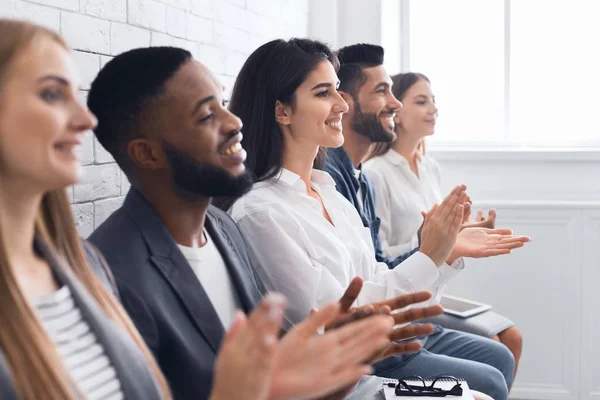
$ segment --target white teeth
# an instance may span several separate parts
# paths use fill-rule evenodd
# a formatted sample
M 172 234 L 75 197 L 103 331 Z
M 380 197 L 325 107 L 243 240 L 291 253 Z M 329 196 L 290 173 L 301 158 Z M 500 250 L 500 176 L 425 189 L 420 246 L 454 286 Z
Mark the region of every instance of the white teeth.
M 226 149 L 224 152 L 226 155 L 230 155 L 234 154 L 238 152 L 242 149 L 242 146 L 240 142 L 237 142 L 237 143 Z
M 338 128 L 342 128 L 342 124 L 341 121 L 337 121 L 339 122 L 330 122 L 325 124 L 329 126 L 331 127 Z

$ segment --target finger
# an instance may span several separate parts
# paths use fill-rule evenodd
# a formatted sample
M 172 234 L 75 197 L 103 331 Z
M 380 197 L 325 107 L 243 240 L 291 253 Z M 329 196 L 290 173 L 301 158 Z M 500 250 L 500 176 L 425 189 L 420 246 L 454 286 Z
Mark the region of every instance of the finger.
M 384 354 L 385 358 L 395 355 L 400 354 L 413 353 L 419 351 L 421 348 L 421 344 L 417 342 L 403 342 L 399 343 L 394 343 L 388 348 Z
M 454 208 L 452 213 L 450 214 L 446 223 L 447 224 L 449 225 L 450 232 L 454 232 L 458 233 L 462 224 L 463 218 L 463 206 L 459 204 L 457 204 Z
M 401 328 L 397 328 L 393 330 L 390 334 L 390 340 L 395 341 L 404 340 L 421 336 L 426 336 L 431 335 L 434 331 L 434 326 L 431 324 L 423 324 L 421 325 L 409 325 Z
M 516 236 L 512 235 L 514 236 L 502 236 L 497 239 L 501 243 L 517 241 L 519 242 L 526 243 L 532 241 L 532 238 L 527 236 Z
M 344 313 L 348 312 L 350 308 L 357 298 L 361 291 L 363 285 L 363 281 L 361 277 L 357 276 L 350 283 L 348 287 L 339 302 L 340 304 L 340 312 Z
M 238 310 L 236 313 L 234 321 L 230 328 L 227 332 L 225 336 L 221 345 L 223 347 L 227 345 L 232 341 L 236 339 L 235 338 L 243 328 L 246 324 L 246 316 L 242 311 Z
M 379 354 L 390 345 L 389 334 L 389 329 L 378 329 L 369 334 L 365 334 L 364 332 L 359 332 L 358 334 L 348 337 L 346 341 L 341 344 L 340 348 L 340 352 L 337 360 L 340 365 L 351 364 L 359 362 L 364 362 L 374 357 L 374 355 Z M 391 322 L 388 322 L 385 327 L 391 327 Z
M 404 308 L 409 306 L 415 304 L 421 303 L 428 300 L 432 297 L 431 293 L 424 291 L 399 296 L 382 302 L 376 303 L 376 306 L 389 306 L 392 311 Z
M 369 338 L 375 338 L 379 337 L 387 338 L 394 324 L 393 318 L 387 315 L 375 315 L 345 326 L 336 331 L 336 338 L 340 343 L 355 342 L 359 343 L 363 340 L 369 341 Z
M 375 314 L 375 308 L 373 305 L 369 305 L 360 308 L 351 313 L 346 315 L 327 326 L 326 330 L 335 329 L 339 328 L 350 323 L 366 318 Z
M 268 293 L 248 318 L 248 325 L 249 329 L 253 329 L 256 337 L 264 341 L 267 346 L 273 345 L 276 341 L 277 334 L 283 321 L 283 314 L 287 302 L 284 296 L 278 293 Z
M 511 229 L 503 228 L 492 229 L 484 228 L 486 233 L 490 234 L 507 235 L 512 235 L 513 233 L 513 231 Z
M 482 209 L 478 209 L 476 217 L 476 222 L 481 222 L 485 220 L 484 213 Z
M 530 236 L 516 235 L 502 235 L 497 239 L 501 242 L 509 242 L 515 240 L 521 242 L 530 242 L 533 240 Z
M 434 305 L 427 307 L 411 308 L 411 309 L 393 314 L 394 319 L 396 325 L 408 323 L 418 321 L 424 319 L 433 317 L 439 315 L 443 313 L 443 308 L 438 305 Z
M 459 204 L 460 200 L 465 198 L 466 194 L 464 193 L 465 187 L 464 185 L 460 185 L 455 188 L 452 192 L 441 204 L 439 209 L 441 221 L 447 221 L 450 215 L 453 211 L 456 205 Z M 462 205 L 462 201 L 460 204 Z
M 494 221 L 495 221 L 497 214 L 495 209 L 490 209 L 488 213 L 488 219 Z
M 519 248 L 524 246 L 524 242 L 518 241 L 514 241 L 516 242 L 501 243 L 495 244 L 493 247 L 494 250 L 509 249 L 514 249 Z
M 334 322 L 339 313 L 339 303 L 330 303 L 316 312 L 307 319 L 300 323 L 295 326 L 302 334 L 307 335 L 311 335 L 315 334 L 318 330 L 325 326 L 327 326 Z

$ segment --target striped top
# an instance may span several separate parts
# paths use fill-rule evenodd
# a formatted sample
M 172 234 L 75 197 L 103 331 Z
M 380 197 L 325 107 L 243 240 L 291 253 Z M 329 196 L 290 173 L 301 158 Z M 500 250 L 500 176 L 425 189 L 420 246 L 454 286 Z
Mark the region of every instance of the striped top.
M 45 328 L 56 345 L 58 353 L 71 376 L 81 393 L 89 400 L 119 400 L 124 399 L 120 382 L 113 367 L 102 346 L 84 319 L 71 294 L 70 289 L 66 285 L 54 293 L 37 298 L 34 302 Z

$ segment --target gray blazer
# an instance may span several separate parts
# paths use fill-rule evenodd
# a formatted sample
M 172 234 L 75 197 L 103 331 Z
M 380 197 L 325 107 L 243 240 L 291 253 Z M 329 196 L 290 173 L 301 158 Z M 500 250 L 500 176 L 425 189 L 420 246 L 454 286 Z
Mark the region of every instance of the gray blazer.
M 129 400 L 160 400 L 161 396 L 157 383 L 142 354 L 133 340 L 106 315 L 95 301 L 73 274 L 52 255 L 48 248 L 40 239 L 36 237 L 34 246 L 37 252 L 47 260 L 58 282 L 69 287 L 74 299 L 87 322 L 93 330 L 98 340 L 102 345 L 114 368 L 119 378 L 125 398 Z M 106 287 L 116 295 L 116 287 L 110 273 L 103 262 L 102 256 L 88 243 L 84 242 L 85 253 L 89 263 L 94 272 Z M 9 367 L 1 351 L 0 354 L 0 400 L 17 400 L 17 395 L 9 371 Z
M 178 400 L 199 400 L 208 398 L 212 385 L 214 364 L 225 330 L 206 292 L 169 231 L 150 203 L 135 188 L 131 188 L 122 207 L 116 211 L 90 236 L 89 240 L 98 247 L 106 258 L 117 283 L 122 302 L 147 344 L 151 349 L 170 385 L 174 398 Z M 262 287 L 256 279 L 247 253 L 246 244 L 239 230 L 231 218 L 221 210 L 210 206 L 205 221 L 205 227 L 223 258 L 241 309 L 248 314 L 260 300 Z

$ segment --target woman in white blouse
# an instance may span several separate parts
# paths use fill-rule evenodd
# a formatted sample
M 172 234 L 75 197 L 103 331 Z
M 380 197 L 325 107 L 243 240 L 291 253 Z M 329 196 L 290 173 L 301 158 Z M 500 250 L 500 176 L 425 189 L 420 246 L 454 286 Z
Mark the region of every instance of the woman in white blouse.
M 80 101 L 78 72 L 67 45 L 57 33 L 28 22 L 0 19 L 0 399 L 59 400 L 90 399 L 166 400 L 172 398 L 167 383 L 148 348 L 111 290 L 115 286 L 101 255 L 78 238 L 66 189 L 78 182 L 81 172 L 77 151 L 85 132 L 95 127 L 96 119 Z M 370 371 L 364 360 L 389 344 L 388 335 L 393 323 L 388 316 L 375 316 L 320 335 L 315 334 L 320 327 L 334 320 L 339 306 L 335 304 L 323 308 L 278 341 L 285 299 L 274 294 L 267 297 L 247 319 L 240 313 L 223 341 L 215 367 L 215 376 L 210 400 L 266 400 L 276 384 L 288 399 L 319 397 L 347 385 Z M 272 380 L 274 360 L 282 355 L 300 361 L 287 366 L 279 382 Z M 376 336 L 374 346 L 357 352 L 360 332 L 372 331 L 362 338 Z M 331 367 L 322 380 L 314 380 L 302 370 L 312 370 L 319 365 Z
M 333 180 L 327 173 L 313 169 L 313 164 L 321 161 L 321 147 L 337 147 L 343 144 L 342 117 L 349 107 L 337 91 L 339 82 L 336 74 L 337 58 L 325 44 L 306 39 L 292 39 L 288 41 L 275 40 L 260 47 L 250 56 L 242 68 L 235 83 L 229 107 L 244 123 L 244 137 L 242 144 L 247 153 L 247 167 L 256 174 L 256 182 L 250 192 L 234 202 L 229 212 L 246 238 L 252 263 L 267 289 L 282 292 L 290 300 L 286 315 L 289 323 L 296 323 L 310 313 L 310 309 L 338 298 L 353 277 L 359 274 L 365 282 L 356 303 L 360 305 L 419 290 L 436 291 L 462 268 L 462 259 L 449 260 L 454 266 L 446 265 L 462 221 L 462 205 L 466 201 L 465 186 L 458 186 L 449 197 L 430 217 L 440 229 L 438 250 L 444 254 L 426 254 L 425 246 L 392 271 L 385 263 L 377 263 L 369 229 L 364 226 L 356 210 L 335 188 Z M 486 338 L 438 328 L 432 336 L 418 339 L 423 343 L 424 350 L 416 354 L 388 359 L 375 370 L 382 376 L 395 377 L 419 374 L 423 376 L 452 373 L 467 378 L 469 385 L 498 399 L 507 399 L 507 387 L 512 380 L 513 363 L 512 356 L 506 347 Z M 391 93 L 389 85 L 384 95 L 388 110 L 401 106 Z M 385 79 L 390 79 L 381 65 L 375 71 Z M 227 208 L 226 202 L 220 202 L 220 207 Z
M 422 211 L 430 209 L 442 200 L 440 166 L 436 161 L 425 153 L 424 138 L 434 134 L 438 111 L 429 79 L 423 74 L 410 72 L 393 76 L 392 92 L 403 104 L 403 108 L 396 114 L 395 121 L 396 140 L 391 143 L 379 143 L 374 145 L 368 160 L 363 167 L 368 176 L 373 180 L 377 199 L 376 208 L 377 216 L 381 219 L 380 234 L 384 255 L 394 257 L 418 245 L 417 232 L 423 221 Z M 502 316 L 491 311 L 465 320 L 444 315 L 444 325 L 495 339 L 507 345 L 515 357 L 515 374 L 522 349 L 522 337 L 513 322 Z M 479 211 L 475 222 L 469 221 L 470 207 L 463 220 L 463 227 L 474 225 L 493 228 L 496 216 L 495 211 L 491 210 L 487 219 Z

